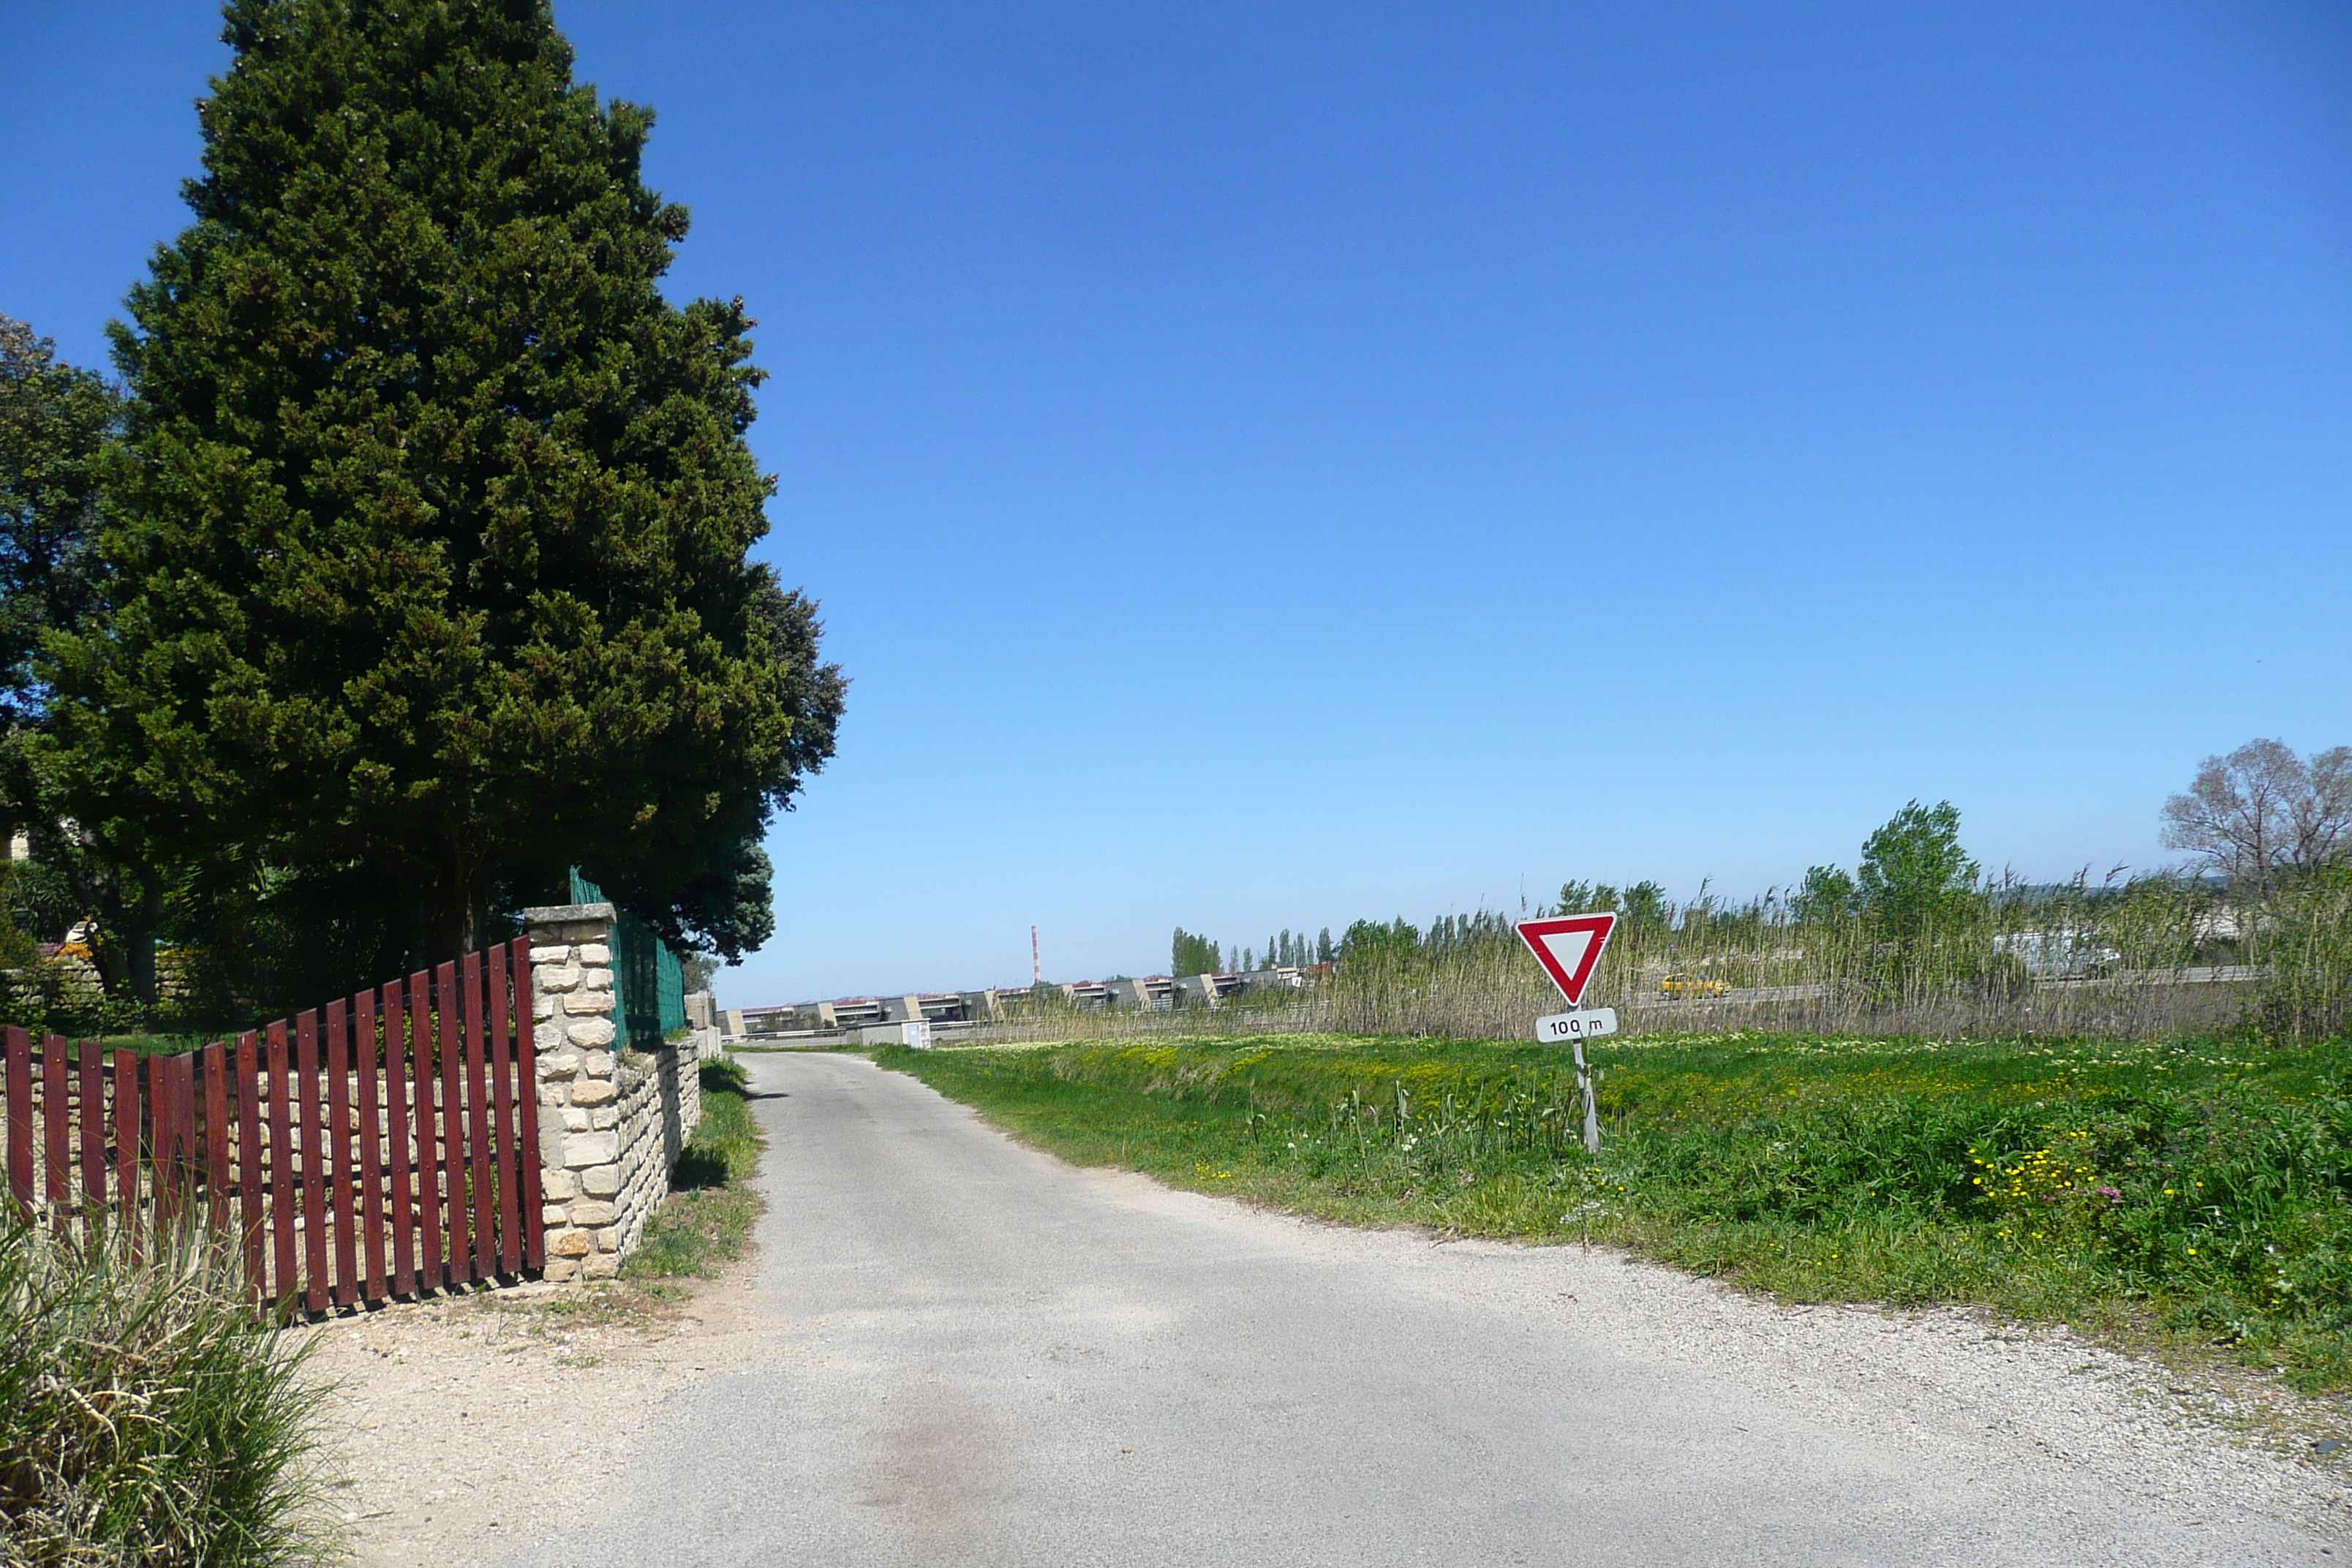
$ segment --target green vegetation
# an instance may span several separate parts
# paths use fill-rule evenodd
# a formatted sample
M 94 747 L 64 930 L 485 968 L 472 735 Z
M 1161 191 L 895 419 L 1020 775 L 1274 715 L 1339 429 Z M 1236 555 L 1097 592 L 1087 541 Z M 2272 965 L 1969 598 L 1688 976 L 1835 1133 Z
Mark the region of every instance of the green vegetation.
M 327 1544 L 315 1522 L 311 1452 L 320 1394 L 299 1379 L 300 1353 L 285 1352 L 273 1330 L 255 1321 L 233 1251 L 193 1226 L 137 1258 L 118 1235 L 67 1241 L 16 1223 L 0 1231 L 0 1562 L 48 1565 L 257 1565 L 313 1561 Z
M 632 1279 L 712 1277 L 719 1264 L 739 1258 L 764 1204 L 747 1184 L 764 1142 L 751 1114 L 748 1079 L 740 1065 L 730 1059 L 704 1062 L 700 1069 L 702 1118 L 672 1172 L 672 1192 L 649 1219 L 638 1248 L 625 1266 L 625 1274 Z
M 2308 1389 L 2352 1389 L 2352 1047 L 2341 1042 L 2279 1049 L 2243 1040 L 2033 1042 L 1736 1034 L 1606 1041 L 1587 1047 L 1599 1072 L 1605 1143 L 1598 1161 L 1583 1153 L 1572 1066 L 1547 1047 L 1396 1038 L 1294 1036 L 877 1052 L 877 1060 L 975 1106 L 1011 1131 L 1079 1163 L 1130 1166 L 1185 1187 L 1241 1195 L 1354 1225 L 1423 1225 L 1471 1236 L 1603 1241 L 1790 1299 L 1979 1303 L 2007 1313 L 2184 1345 L 2221 1346 Z

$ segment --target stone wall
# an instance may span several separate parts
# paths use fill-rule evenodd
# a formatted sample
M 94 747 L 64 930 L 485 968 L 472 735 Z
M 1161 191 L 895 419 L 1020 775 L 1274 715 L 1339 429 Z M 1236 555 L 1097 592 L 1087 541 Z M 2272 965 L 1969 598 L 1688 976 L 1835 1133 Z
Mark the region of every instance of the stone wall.
M 635 1051 L 621 1037 L 614 988 L 614 905 L 593 903 L 527 909 L 534 1012 L 547 1280 L 566 1281 L 613 1278 L 668 1189 L 670 1173 L 701 1114 L 697 1040 Z

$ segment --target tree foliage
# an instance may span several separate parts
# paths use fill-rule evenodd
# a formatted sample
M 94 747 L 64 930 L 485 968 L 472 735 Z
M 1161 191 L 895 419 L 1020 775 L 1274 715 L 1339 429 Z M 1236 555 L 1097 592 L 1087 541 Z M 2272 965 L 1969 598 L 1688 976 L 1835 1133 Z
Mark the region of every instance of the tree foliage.
M 1881 935 L 1903 952 L 1913 950 L 1939 926 L 1955 924 L 1975 908 L 1980 870 L 1959 844 L 1959 812 L 1948 801 L 1926 808 L 1914 799 L 1864 841 L 1854 881 L 1854 895 L 1861 911 Z
M 37 721 L 47 703 L 36 663 L 45 632 L 76 624 L 95 606 L 100 584 L 91 541 L 100 505 L 100 456 L 120 412 L 115 393 L 98 374 L 57 361 L 53 341 L 39 337 L 25 323 L 0 314 L 0 727 Z
M 749 559 L 772 488 L 745 445 L 757 384 L 742 301 L 667 302 L 657 287 L 688 220 L 639 176 L 652 114 L 572 82 L 572 56 L 542 0 L 233 0 L 225 12 L 235 61 L 201 109 L 205 174 L 185 188 L 194 218 L 132 291 L 115 353 L 132 399 L 101 552 L 118 584 L 109 621 L 56 644 L 58 709 L 45 768 L 62 809 L 123 866 L 202 865 L 221 897 L 294 909 L 325 895 L 357 919 L 338 962 L 361 967 L 478 942 L 500 910 L 548 896 L 572 862 L 669 939 L 736 957 L 770 933 L 763 829 L 831 752 L 845 682 L 819 656 L 815 608 Z
M 1171 944 L 1171 973 L 1174 975 L 1190 975 L 1223 973 L 1223 959 L 1217 944 L 1206 938 L 1176 927 Z
M 2168 847 L 2189 850 L 2231 879 L 2232 885 L 2260 897 L 2281 872 L 2305 872 L 2352 858 L 2352 747 L 2340 746 L 2301 758 L 2277 740 L 2255 739 L 2229 753 L 2206 758 L 2188 792 L 2169 797 L 2163 810 L 2163 841 Z

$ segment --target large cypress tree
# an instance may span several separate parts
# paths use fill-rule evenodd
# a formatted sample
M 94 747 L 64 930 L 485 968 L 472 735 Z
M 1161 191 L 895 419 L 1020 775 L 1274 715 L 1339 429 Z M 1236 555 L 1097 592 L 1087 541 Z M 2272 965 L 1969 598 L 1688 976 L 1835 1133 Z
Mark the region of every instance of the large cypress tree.
M 744 443 L 757 383 L 742 301 L 668 304 L 656 286 L 688 224 L 639 177 L 651 113 L 572 82 L 572 55 L 542 0 L 233 0 L 224 10 L 235 63 L 201 106 L 205 174 L 184 188 L 196 221 L 155 256 L 114 344 L 131 402 L 104 552 L 116 578 L 110 621 L 58 649 L 53 776 L 71 777 L 84 819 L 137 821 L 154 856 L 250 871 L 281 902 L 375 911 L 380 954 L 439 955 L 479 941 L 499 910 L 551 895 L 572 862 L 668 934 L 733 957 L 765 934 L 764 826 L 830 753 L 844 682 L 818 656 L 814 606 L 748 561 L 772 488 Z

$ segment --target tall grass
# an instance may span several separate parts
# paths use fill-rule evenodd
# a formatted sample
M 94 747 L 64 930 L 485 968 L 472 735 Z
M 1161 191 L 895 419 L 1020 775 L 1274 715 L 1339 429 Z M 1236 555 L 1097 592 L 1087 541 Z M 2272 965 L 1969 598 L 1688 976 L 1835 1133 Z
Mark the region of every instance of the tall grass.
M 312 1454 L 320 1394 L 300 1379 L 301 1352 L 284 1350 L 274 1330 L 256 1321 L 234 1247 L 205 1227 L 197 1205 L 197 1216 L 135 1251 L 121 1228 L 66 1238 L 16 1221 L 0 1230 L 0 1562 L 45 1565 L 244 1565 L 318 1562 L 331 1554 L 331 1542 L 316 1523 Z
M 2302 1038 L 2341 1030 L 2352 1007 L 2352 878 L 2316 878 L 2276 892 L 2261 910 L 2233 910 L 2206 883 L 2168 876 L 2102 886 L 2084 877 L 2053 889 L 2000 884 L 1897 944 L 1860 916 L 1810 920 L 1776 894 L 1735 908 L 1704 897 L 1646 920 L 1622 920 L 1584 1005 L 1616 1008 L 1628 1033 L 1761 1030 L 1818 1033 L 2142 1039 L 2212 1032 L 2251 1022 Z M 1525 1038 L 1533 1018 L 1563 1005 L 1503 915 L 1444 918 L 1423 933 L 1400 924 L 1389 940 L 1356 943 L 1331 975 L 1300 991 L 1249 994 L 1215 1007 L 1155 1013 L 1028 1005 L 982 1038 L 1068 1040 L 1172 1034 L 1363 1033 L 1493 1039 Z M 2033 943 L 2083 954 L 2074 975 L 2036 977 L 2017 954 Z M 1660 984 L 1670 973 L 1687 973 L 1733 988 L 1726 998 L 1665 996 Z

